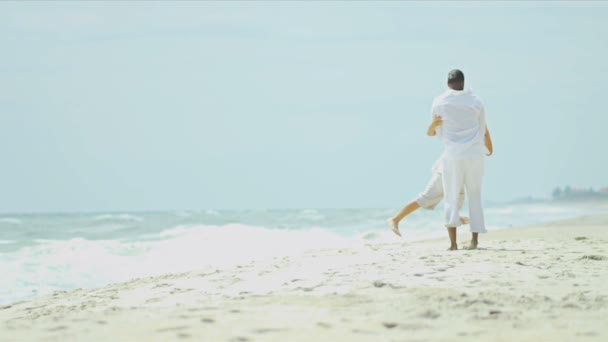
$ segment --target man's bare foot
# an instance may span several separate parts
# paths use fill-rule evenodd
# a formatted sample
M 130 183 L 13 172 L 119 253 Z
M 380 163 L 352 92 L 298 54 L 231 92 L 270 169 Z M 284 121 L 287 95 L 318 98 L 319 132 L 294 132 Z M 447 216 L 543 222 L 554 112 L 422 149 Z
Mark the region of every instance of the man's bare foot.
M 464 225 L 469 224 L 470 221 L 468 217 L 461 216 L 460 219 L 461 223 Z
M 457 245 L 454 245 L 452 246 L 446 250 L 450 251 L 453 251 L 458 250 L 458 249 Z
M 401 237 L 400 230 L 399 232 L 398 223 L 392 218 L 390 218 L 386 220 L 389 226 L 390 226 L 392 230 L 397 236 Z
M 471 241 L 469 245 L 463 248 L 467 250 L 472 250 L 477 249 L 478 243 L 478 241 Z

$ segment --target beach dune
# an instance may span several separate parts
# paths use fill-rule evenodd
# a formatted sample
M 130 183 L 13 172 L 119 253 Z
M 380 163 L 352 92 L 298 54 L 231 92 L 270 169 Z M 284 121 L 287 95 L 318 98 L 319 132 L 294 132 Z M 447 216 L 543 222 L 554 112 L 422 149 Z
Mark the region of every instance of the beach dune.
M 506 229 L 482 235 L 479 250 L 446 252 L 447 239 L 407 243 L 373 244 L 355 248 L 316 250 L 298 256 L 282 257 L 220 269 L 213 268 L 136 280 L 95 289 L 81 289 L 0 307 L 0 341 L 128 340 L 161 341 L 181 339 L 212 341 L 441 341 L 457 340 L 478 341 L 608 341 L 608 214 L 557 222 L 531 227 Z M 458 240 L 463 246 L 468 237 L 464 229 Z

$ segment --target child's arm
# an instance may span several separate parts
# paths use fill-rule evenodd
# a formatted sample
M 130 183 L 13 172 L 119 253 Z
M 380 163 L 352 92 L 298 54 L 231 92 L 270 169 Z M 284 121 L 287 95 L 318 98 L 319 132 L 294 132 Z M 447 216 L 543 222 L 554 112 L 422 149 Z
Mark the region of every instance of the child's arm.
M 492 141 L 489 130 L 488 130 L 486 126 L 485 137 L 485 145 L 488 150 L 489 153 L 485 154 L 490 157 L 493 153 L 493 148 Z
M 436 128 L 440 125 L 442 121 L 441 116 L 435 115 L 433 115 L 433 120 L 429 126 L 427 130 L 427 135 L 430 136 L 435 136 L 436 134 Z

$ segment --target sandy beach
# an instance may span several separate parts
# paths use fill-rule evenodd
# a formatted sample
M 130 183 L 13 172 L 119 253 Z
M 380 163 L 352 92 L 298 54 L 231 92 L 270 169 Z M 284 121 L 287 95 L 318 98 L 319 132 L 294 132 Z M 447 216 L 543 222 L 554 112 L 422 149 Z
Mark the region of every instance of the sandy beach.
M 162 341 L 184 339 L 211 341 L 489 341 L 608 341 L 608 215 L 584 217 L 531 227 L 506 229 L 481 235 L 479 250 L 447 252 L 448 238 L 418 242 L 396 241 L 395 243 L 369 245 L 359 248 L 318 250 L 303 255 L 252 262 L 225 269 L 208 269 L 143 279 L 98 288 L 63 292 L 29 301 L 14 303 L 0 307 L 0 341 L 68 341 L 129 340 Z M 462 228 L 458 243 L 464 247 L 469 235 Z

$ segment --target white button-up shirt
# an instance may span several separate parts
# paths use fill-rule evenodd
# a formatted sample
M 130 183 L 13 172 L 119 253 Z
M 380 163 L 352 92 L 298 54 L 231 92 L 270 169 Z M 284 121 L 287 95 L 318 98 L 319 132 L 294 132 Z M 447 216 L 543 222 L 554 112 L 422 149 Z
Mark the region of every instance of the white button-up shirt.
M 486 126 L 486 116 L 484 106 L 480 98 L 475 95 L 471 90 L 458 91 L 458 90 L 449 89 L 434 99 L 432 106 L 432 114 L 441 116 L 442 120 L 442 124 L 436 129 L 437 134 L 443 142 L 445 146 L 443 158 L 458 158 L 479 157 L 484 155 L 484 146 Z

